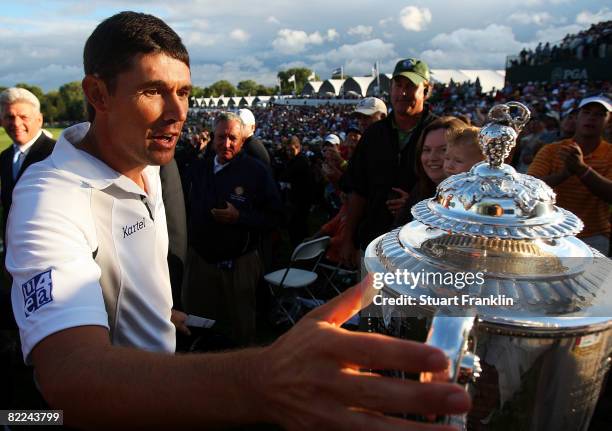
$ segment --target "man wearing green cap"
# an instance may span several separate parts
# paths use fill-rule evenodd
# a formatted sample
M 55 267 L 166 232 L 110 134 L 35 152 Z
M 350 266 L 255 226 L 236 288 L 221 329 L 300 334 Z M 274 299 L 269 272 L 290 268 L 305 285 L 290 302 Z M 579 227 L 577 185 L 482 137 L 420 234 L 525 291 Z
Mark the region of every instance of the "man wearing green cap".
M 415 148 L 423 127 L 436 118 L 429 111 L 426 101 L 431 90 L 429 66 L 421 60 L 408 58 L 399 61 L 396 65 L 393 74 L 390 96 L 393 109 L 388 117 L 371 125 L 365 132 L 349 164 L 348 174 L 353 191 L 349 197 L 349 207 L 347 223 L 347 234 L 342 248 L 341 259 L 345 265 L 357 266 L 359 259 L 358 246 L 362 251 L 376 237 L 390 230 L 396 213 L 404 205 L 409 192 L 417 181 L 415 169 Z

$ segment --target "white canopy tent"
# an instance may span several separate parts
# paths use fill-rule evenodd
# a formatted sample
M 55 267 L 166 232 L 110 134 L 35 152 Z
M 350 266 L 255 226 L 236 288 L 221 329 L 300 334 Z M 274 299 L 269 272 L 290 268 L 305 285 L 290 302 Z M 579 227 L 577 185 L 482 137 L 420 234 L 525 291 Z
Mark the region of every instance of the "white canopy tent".
M 343 79 L 329 79 L 324 81 L 319 89 L 318 94 L 321 95 L 326 95 L 327 93 L 331 93 L 336 96 L 340 95 L 343 83 L 347 80 Z
M 493 88 L 500 89 L 504 87 L 505 77 L 505 71 L 501 70 L 479 69 L 469 70 L 471 69 L 431 69 L 432 80 L 442 83 L 449 84 L 452 78 L 454 83 L 475 82 L 478 78 L 483 92 L 490 92 Z
M 256 98 L 255 96 L 246 96 L 241 98 L 240 106 L 244 106 L 249 107 L 253 106 L 253 104 Z
M 310 81 L 305 84 L 303 89 L 302 91 L 302 95 L 309 96 L 313 96 L 317 94 L 318 94 L 320 88 L 323 83 L 323 81 Z
M 352 91 L 363 97 L 366 96 L 369 87 L 372 82 L 376 80 L 374 76 L 365 76 L 361 77 L 351 77 L 346 79 L 341 90 L 346 93 Z

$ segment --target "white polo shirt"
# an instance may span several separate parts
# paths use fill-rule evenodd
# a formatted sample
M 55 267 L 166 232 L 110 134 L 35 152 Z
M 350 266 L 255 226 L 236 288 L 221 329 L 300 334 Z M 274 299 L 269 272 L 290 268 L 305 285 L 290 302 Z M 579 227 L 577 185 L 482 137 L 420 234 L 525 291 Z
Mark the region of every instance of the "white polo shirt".
M 29 363 L 29 355 L 34 346 L 45 337 L 64 329 L 86 325 L 98 325 L 108 327 L 113 345 L 129 346 L 152 351 L 175 352 L 175 330 L 170 320 L 172 300 L 167 262 L 168 238 L 158 167 L 149 166 L 142 172 L 148 193 L 139 188 L 133 181 L 115 171 L 98 159 L 72 145 L 82 140 L 89 128 L 89 123 L 82 123 L 66 129 L 60 137 L 50 157 L 31 166 L 19 181 L 13 193 L 13 203 L 9 215 L 6 265 L 13 277 L 12 302 L 15 317 L 20 329 L 24 359 Z

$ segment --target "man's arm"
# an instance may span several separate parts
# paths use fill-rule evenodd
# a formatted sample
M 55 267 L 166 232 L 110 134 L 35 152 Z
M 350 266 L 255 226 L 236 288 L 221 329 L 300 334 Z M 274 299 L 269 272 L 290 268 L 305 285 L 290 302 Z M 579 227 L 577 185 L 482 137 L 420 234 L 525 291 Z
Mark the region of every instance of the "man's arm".
M 612 180 L 608 179 L 589 167 L 589 168 L 584 170 L 580 177 L 583 184 L 596 196 L 608 204 L 612 204 Z
M 364 216 L 369 188 L 368 163 L 368 151 L 371 146 L 377 144 L 371 134 L 366 132 L 359 141 L 354 152 L 353 156 L 350 160 L 346 174 L 346 179 L 352 191 L 348 196 L 347 201 L 347 215 L 346 220 L 345 233 L 342 244 L 340 248 L 340 259 L 342 264 L 349 267 L 359 267 L 359 252 L 355 246 L 356 240 L 357 230 Z M 367 129 L 371 132 L 372 128 Z
M 377 413 L 458 414 L 470 408 L 469 397 L 461 387 L 452 384 L 426 383 L 399 380 L 361 371 L 365 369 L 396 369 L 408 372 L 441 371 L 447 367 L 447 359 L 441 351 L 426 345 L 376 334 L 348 332 L 339 326 L 360 308 L 367 289 L 372 288 L 368 280 L 305 316 L 295 327 L 270 346 L 226 353 L 179 355 L 159 354 L 111 346 L 106 329 L 93 326 L 71 328 L 48 336 L 34 347 L 32 357 L 37 378 L 43 394 L 52 408 L 63 409 L 66 425 L 85 428 L 168 426 L 222 427 L 261 422 L 279 424 L 287 430 L 338 429 L 396 430 L 401 429 L 448 430 L 452 428 L 436 425 L 416 424 L 402 419 L 382 416 Z
M 347 212 L 345 232 L 340 252 L 340 258 L 342 263 L 348 266 L 355 267 L 359 266 L 359 254 L 355 245 L 356 231 L 363 217 L 366 205 L 366 198 L 355 192 L 349 194 L 347 203 L 348 207 Z
M 556 172 L 552 171 L 554 153 L 553 155 L 552 146 L 546 145 L 537 152 L 528 170 L 528 174 L 540 179 L 553 188 L 562 183 L 573 175 L 566 168 Z
M 612 180 L 601 175 L 585 163 L 581 148 L 576 143 L 572 143 L 562 150 L 560 154 L 565 163 L 567 170 L 573 175 L 577 175 L 581 181 L 589 190 L 592 193 L 600 199 L 607 203 L 612 203 Z
M 537 177 L 543 181 L 552 188 L 553 188 L 560 184 L 573 175 L 566 170 L 564 170 L 544 176 L 539 176 L 533 173 L 533 176 Z

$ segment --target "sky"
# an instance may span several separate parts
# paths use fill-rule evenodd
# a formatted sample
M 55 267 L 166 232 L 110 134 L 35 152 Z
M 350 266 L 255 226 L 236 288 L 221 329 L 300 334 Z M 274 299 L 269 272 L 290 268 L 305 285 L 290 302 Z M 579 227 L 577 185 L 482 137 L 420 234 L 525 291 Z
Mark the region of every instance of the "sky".
M 266 85 L 275 85 L 277 72 L 292 67 L 309 67 L 323 79 L 329 78 L 333 69 L 342 66 L 345 73 L 354 76 L 369 75 L 375 62 L 380 62 L 380 72 L 391 73 L 394 64 L 400 58 L 417 57 L 427 61 L 432 69 L 504 69 L 506 55 L 516 54 L 524 47 L 535 47 L 539 41 L 559 42 L 567 33 L 576 33 L 599 21 L 612 19 L 612 7 L 608 1 L 580 0 L 432 0 L 428 1 L 364 0 L 276 0 L 272 1 L 244 0 L 199 0 L 149 1 L 89 0 L 2 1 L 0 7 L 0 86 L 9 86 L 22 82 L 40 86 L 44 91 L 54 90 L 66 82 L 83 79 L 82 51 L 85 40 L 99 22 L 119 11 L 130 10 L 149 13 L 164 19 L 182 38 L 190 54 L 193 85 L 206 86 L 223 78 L 235 84 L 242 80 L 251 79 Z

